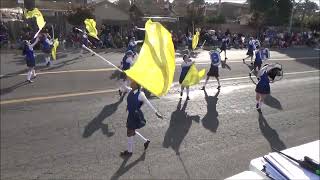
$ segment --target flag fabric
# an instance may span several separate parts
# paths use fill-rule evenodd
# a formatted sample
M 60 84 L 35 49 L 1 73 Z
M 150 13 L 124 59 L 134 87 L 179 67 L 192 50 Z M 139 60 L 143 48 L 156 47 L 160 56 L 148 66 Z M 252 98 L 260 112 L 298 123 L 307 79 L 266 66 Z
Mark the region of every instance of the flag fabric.
M 199 83 L 202 78 L 204 77 L 205 73 L 205 69 L 203 69 L 200 71 L 199 72 L 194 64 L 190 66 L 190 68 L 182 83 L 182 86 L 191 86 Z
M 98 35 L 98 32 L 96 28 L 96 23 L 94 19 L 85 19 L 84 23 L 85 23 L 87 31 L 89 32 L 89 35 L 97 39 L 99 39 L 97 35 Z
M 193 36 L 192 41 L 192 47 L 193 51 L 197 46 L 199 41 L 199 35 L 200 35 L 198 31 L 197 31 L 195 35 Z
M 45 22 L 41 12 L 36 8 L 35 7 L 32 11 L 28 11 L 25 15 L 25 16 L 27 19 L 35 17 L 36 19 L 37 25 L 40 31 L 45 25 L 47 23 Z
M 56 54 L 58 45 L 59 47 L 59 43 L 58 39 L 54 39 L 52 51 L 51 49 L 52 52 L 51 52 L 53 60 L 56 60 Z
M 145 38 L 144 43 L 141 49 L 136 62 L 130 69 L 125 71 L 127 76 L 135 81 L 150 92 L 158 97 L 166 94 L 170 88 L 173 80 L 175 69 L 175 53 L 173 44 L 170 32 L 166 29 L 158 22 L 153 22 L 150 20 L 148 20 L 145 25 Z

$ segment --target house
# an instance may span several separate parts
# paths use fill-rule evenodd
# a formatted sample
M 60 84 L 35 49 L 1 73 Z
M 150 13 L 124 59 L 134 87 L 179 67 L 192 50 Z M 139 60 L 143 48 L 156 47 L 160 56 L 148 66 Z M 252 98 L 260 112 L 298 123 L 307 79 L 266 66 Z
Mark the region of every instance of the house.
M 93 15 L 95 16 L 97 24 L 112 24 L 121 25 L 128 24 L 130 19 L 130 17 L 129 13 L 122 10 L 116 5 L 108 1 L 102 1 L 93 5 L 92 4 L 93 10 Z

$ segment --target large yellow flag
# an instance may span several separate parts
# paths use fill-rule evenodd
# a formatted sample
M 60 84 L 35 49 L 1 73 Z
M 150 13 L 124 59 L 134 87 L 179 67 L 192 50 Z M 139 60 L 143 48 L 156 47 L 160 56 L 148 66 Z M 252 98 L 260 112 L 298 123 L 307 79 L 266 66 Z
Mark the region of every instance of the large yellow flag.
M 182 83 L 183 86 L 191 86 L 197 84 L 198 84 L 205 74 L 205 69 L 203 69 L 199 72 L 194 64 L 190 66 L 190 68 Z
M 158 22 L 153 22 L 150 20 L 148 20 L 145 25 L 145 39 L 136 62 L 130 69 L 125 72 L 129 77 L 156 96 L 160 96 L 165 95 L 168 91 L 172 83 L 174 75 L 175 67 L 175 53 L 173 44 L 170 32 L 166 29 Z
M 58 39 L 54 39 L 52 51 L 51 49 L 52 52 L 51 52 L 53 60 L 56 60 L 56 54 L 58 45 L 59 47 L 59 43 Z
M 96 23 L 94 19 L 85 19 L 84 23 L 85 23 L 87 31 L 89 32 L 89 35 L 97 39 L 99 39 L 97 35 L 98 35 L 98 32 L 96 28 Z
M 195 49 L 197 47 L 199 40 L 199 35 L 200 35 L 198 31 L 197 31 L 195 35 L 193 36 L 192 43 L 192 49 Z
M 37 24 L 40 31 L 45 25 L 47 23 L 45 22 L 41 12 L 36 8 L 35 7 L 32 11 L 28 11 L 25 15 L 25 16 L 27 19 L 35 17 L 36 19 Z

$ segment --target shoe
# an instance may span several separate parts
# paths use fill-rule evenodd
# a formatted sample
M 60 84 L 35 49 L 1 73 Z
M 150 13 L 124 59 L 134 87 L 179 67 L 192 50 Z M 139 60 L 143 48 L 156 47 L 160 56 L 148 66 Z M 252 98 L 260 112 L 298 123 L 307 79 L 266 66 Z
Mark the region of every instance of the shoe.
M 51 66 L 51 62 L 49 62 L 51 61 L 47 62 L 46 66 L 48 67 Z
M 35 75 L 31 78 L 35 79 L 37 76 L 38 75 Z
M 26 81 L 29 83 L 33 83 L 35 81 L 29 80 Z
M 204 85 L 201 89 L 201 90 L 205 90 L 205 89 Z
M 189 96 L 187 96 L 186 100 L 190 100 Z
M 259 103 L 256 103 L 256 107 L 257 111 L 259 108 L 260 110 Z
M 245 59 L 243 59 L 243 63 L 245 63 Z
M 183 96 L 183 92 L 180 92 L 180 96 L 182 97 Z
M 221 85 L 220 85 L 216 88 L 219 89 L 221 88 Z
M 144 144 L 144 150 L 146 150 L 148 148 L 150 141 L 151 140 L 147 140 Z
M 120 90 L 118 90 L 119 94 L 119 96 L 122 96 L 122 91 Z
M 127 150 L 125 151 L 120 152 L 120 156 L 132 156 L 132 152 L 128 152 Z
M 251 65 L 253 65 L 253 62 L 251 62 Z

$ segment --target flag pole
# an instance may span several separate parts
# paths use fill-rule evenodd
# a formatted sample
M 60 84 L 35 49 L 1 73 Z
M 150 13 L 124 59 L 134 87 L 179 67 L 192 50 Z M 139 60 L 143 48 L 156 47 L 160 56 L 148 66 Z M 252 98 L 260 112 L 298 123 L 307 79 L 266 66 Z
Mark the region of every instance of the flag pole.
M 119 71 L 123 72 L 123 70 L 118 67 L 117 66 L 113 64 L 109 61 L 100 55 L 89 48 L 84 45 L 82 45 L 83 48 L 89 51 L 94 54 L 101 59 L 105 61 L 110 65 L 117 69 Z

